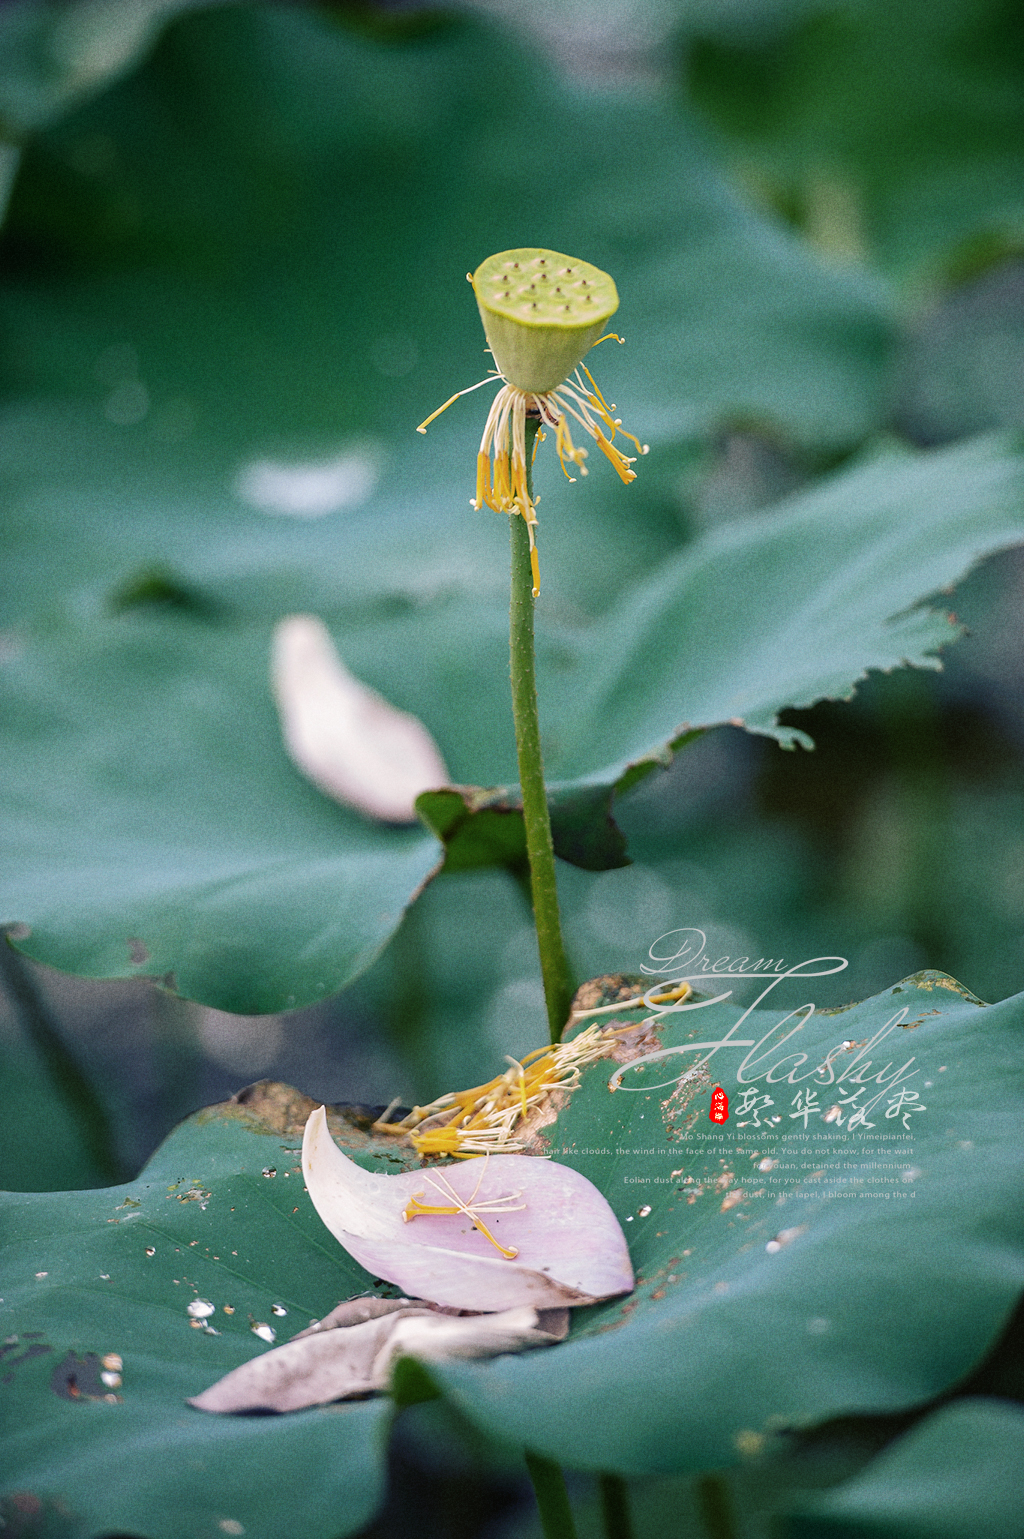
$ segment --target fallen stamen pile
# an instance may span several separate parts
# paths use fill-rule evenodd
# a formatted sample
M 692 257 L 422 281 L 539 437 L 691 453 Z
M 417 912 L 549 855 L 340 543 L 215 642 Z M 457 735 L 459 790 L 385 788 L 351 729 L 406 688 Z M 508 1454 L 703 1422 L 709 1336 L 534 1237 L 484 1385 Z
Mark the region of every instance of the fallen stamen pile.
M 604 1027 L 592 1024 L 570 1040 L 527 1054 L 522 1061 L 511 1059 L 508 1071 L 483 1085 L 443 1095 L 425 1107 L 416 1107 L 398 1122 L 387 1122 L 394 1103 L 373 1126 L 373 1132 L 408 1137 L 419 1155 L 446 1156 L 463 1159 L 491 1153 L 517 1153 L 525 1149 L 525 1139 L 514 1135 L 527 1118 L 556 1090 L 570 1092 L 579 1086 L 581 1068 L 613 1053 L 622 1035 L 638 1027 Z M 641 997 L 588 1011 L 574 1012 L 574 1019 L 606 1012 L 620 1012 L 645 1007 L 648 1001 Z M 649 999 L 652 1005 L 677 1003 L 691 991 L 686 983 Z

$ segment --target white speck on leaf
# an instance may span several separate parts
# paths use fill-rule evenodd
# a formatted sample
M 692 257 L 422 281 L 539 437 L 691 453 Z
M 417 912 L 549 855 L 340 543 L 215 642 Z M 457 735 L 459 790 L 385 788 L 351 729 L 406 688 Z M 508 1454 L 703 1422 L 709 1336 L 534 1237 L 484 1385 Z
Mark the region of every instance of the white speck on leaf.
M 775 1237 L 766 1244 L 765 1249 L 770 1254 L 776 1254 L 805 1231 L 806 1226 L 801 1225 L 781 1230 Z

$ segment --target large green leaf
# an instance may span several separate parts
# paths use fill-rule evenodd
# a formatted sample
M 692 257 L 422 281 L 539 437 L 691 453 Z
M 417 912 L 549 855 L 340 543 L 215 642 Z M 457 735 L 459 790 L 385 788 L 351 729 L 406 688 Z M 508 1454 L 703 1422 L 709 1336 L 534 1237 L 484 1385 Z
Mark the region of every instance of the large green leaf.
M 153 44 L 167 18 L 207 0 L 64 0 L 54 4 L 44 0 L 9 0 L 0 14 L 0 136 L 15 141 L 49 122 L 131 69 Z
M 185 588 L 178 609 L 135 598 L 121 614 L 91 616 L 11 655 L 5 669 L 15 739 L 8 761 L 8 795 L 20 814 L 12 829 L 7 888 L 8 918 L 31 927 L 30 954 L 72 970 L 99 974 L 172 973 L 179 991 L 242 1014 L 297 1005 L 337 990 L 370 962 L 437 861 L 437 846 L 428 835 L 370 826 L 303 785 L 286 760 L 265 682 L 269 629 L 211 617 Z M 539 654 L 559 851 L 591 869 L 622 863 L 622 840 L 607 816 L 613 794 L 668 754 L 688 729 L 734 720 L 787 742 L 800 735 L 777 721 L 782 707 L 848 694 L 867 669 L 934 663 L 933 651 L 958 632 L 945 613 L 912 605 L 955 580 L 978 556 L 1023 534 L 1021 461 L 1011 445 L 987 439 L 939 453 L 886 460 L 847 472 L 781 506 L 773 516 L 730 525 L 669 560 L 599 620 L 541 634 Z M 344 609 L 329 609 L 353 669 L 430 725 L 458 782 L 515 774 L 505 692 L 505 619 L 496 606 L 447 598 L 354 621 Z M 451 837 L 437 806 L 454 804 L 461 864 L 522 861 L 515 793 L 432 799 L 431 826 Z M 263 603 L 277 587 L 285 608 L 291 578 L 262 587 Z M 447 702 L 472 699 L 472 712 L 453 712 Z
M 931 456 L 885 458 L 845 472 L 779 505 L 772 515 L 728 524 L 670 560 L 592 628 L 589 677 L 563 681 L 563 705 L 550 772 L 605 780 L 609 760 L 620 775 L 633 760 L 694 728 L 731 722 L 791 744 L 801 735 L 778 724 L 779 710 L 828 698 L 848 698 L 869 669 L 886 670 L 905 664 L 936 667 L 935 651 L 959 633 L 953 616 L 923 604 L 925 598 L 951 586 L 983 555 L 1024 537 L 1024 463 L 1014 441 L 983 438 Z
M 723 1128 L 707 1121 L 709 1078 L 695 1082 L 690 1104 L 670 1086 L 636 1091 L 628 1079 L 671 1080 L 681 1060 L 627 1073 L 623 1089 L 608 1092 L 609 1062 L 594 1065 L 544 1137 L 546 1151 L 581 1170 L 605 1192 L 625 1227 L 639 1279 L 632 1298 L 576 1312 L 568 1342 L 536 1357 L 430 1368 L 431 1378 L 461 1415 L 511 1447 L 531 1447 L 575 1467 L 662 1474 L 729 1465 L 768 1447 L 773 1432 L 859 1411 L 897 1410 L 930 1398 L 962 1377 L 998 1333 L 1021 1287 L 1018 1042 L 1024 997 L 984 1007 L 942 974 L 912 979 L 863 1004 L 812 1018 L 797 1040 L 812 1067 L 841 1044 L 835 1074 L 911 1064 L 917 1097 L 885 1116 L 898 1091 L 884 1096 L 862 1130 L 820 1120 L 829 1092 L 807 1120 L 793 1111 L 794 1085 L 763 1080 L 769 1062 L 791 1068 L 794 1040 L 771 1049 L 784 1008 L 758 1010 L 736 1034 L 762 1043 L 750 1054 L 759 1128 L 740 1110 L 739 1049 L 716 1071 L 733 1100 Z M 245 1104 L 212 1108 L 181 1125 L 134 1184 L 98 1192 L 6 1196 L 0 1280 L 10 1343 L 5 1488 L 71 1508 L 76 1539 L 125 1530 L 161 1539 L 227 1520 L 258 1536 L 345 1534 L 368 1518 L 379 1487 L 386 1400 L 274 1418 L 201 1419 L 181 1403 L 258 1349 L 249 1326 L 278 1323 L 282 1337 L 346 1296 L 377 1286 L 327 1238 L 302 1189 L 297 1137 L 312 1102 L 283 1087 L 258 1087 Z M 52 1390 L 53 1371 L 69 1352 L 123 1357 L 122 1403 L 71 1403 Z M 663 1030 L 665 1045 L 723 1035 L 741 1013 L 728 1002 Z M 376 1145 L 340 1116 L 333 1128 L 351 1154 L 371 1168 L 401 1168 L 401 1151 Z M 216 1304 L 216 1337 L 190 1327 L 186 1307 L 194 1297 Z M 404 1375 L 403 1394 L 430 1391 L 420 1369 Z M 861 1049 L 896 1014 L 891 1038 Z
M 603 1190 L 629 1233 L 639 1286 L 630 1300 L 575 1315 L 572 1334 L 559 1353 L 468 1370 L 452 1364 L 431 1372 L 456 1407 L 494 1436 L 526 1440 L 535 1450 L 574 1467 L 664 1474 L 727 1465 L 762 1449 L 773 1430 L 855 1412 L 896 1410 L 930 1398 L 964 1376 L 1002 1326 L 1024 1284 L 1019 1123 L 1024 1076 L 1018 1051 L 1024 995 L 985 1008 L 941 973 L 906 982 L 862 1004 L 813 1016 L 796 1037 L 782 1042 L 786 1008 L 813 999 L 813 982 L 794 987 L 775 1011 L 760 1009 L 734 1035 L 760 1045 L 711 1058 L 709 1073 L 677 1091 L 673 1082 L 695 1059 L 691 1053 L 627 1074 L 617 1094 L 609 1094 L 607 1063 L 590 1068 L 568 1107 L 544 1133 L 551 1154 L 581 1170 Z M 847 1097 L 860 1091 L 859 1106 L 882 1092 L 877 1084 L 816 1090 L 817 1110 L 802 1115 L 809 1073 L 838 1048 L 833 1075 L 893 1073 L 912 1060 L 904 1088 L 918 1097 L 889 1112 L 901 1089 L 884 1093 L 864 1126 L 850 1131 Z M 742 1013 L 728 1001 L 664 1030 L 665 1045 L 721 1039 Z M 717 1079 L 730 1097 L 729 1121 L 719 1128 L 708 1120 L 708 1093 Z M 822 1120 L 833 1104 L 843 1122 Z
M 624 864 L 624 841 L 611 819 L 612 800 L 699 730 L 728 723 L 776 738 L 786 746 L 808 741 L 805 733 L 780 723 L 780 711 L 826 698 L 849 699 L 869 670 L 887 671 L 905 664 L 936 668 L 938 649 L 961 633 L 953 615 L 923 604 L 928 596 L 949 588 L 983 555 L 1024 537 L 1024 464 L 1015 441 L 992 437 L 928 455 L 888 457 L 844 472 L 777 505 L 770 516 L 751 517 L 723 526 L 668 559 L 597 620 L 561 633 L 559 648 L 540 653 L 541 693 L 556 851 L 587 870 Z M 421 813 L 447 845 L 454 867 L 502 857 L 512 864 L 520 854 L 502 818 L 517 802 L 517 791 L 483 795 L 470 787 L 460 797 L 422 797 Z
M 147 611 L 99 633 L 80 635 L 72 652 L 67 631 L 8 664 L 5 714 L 20 736 L 20 753 L 8 761 L 7 802 L 10 840 L 18 842 L 18 860 L 7 865 L 10 912 L 33 929 L 25 950 L 69 971 L 102 976 L 173 975 L 167 983 L 185 996 L 243 1014 L 287 1008 L 332 994 L 372 961 L 399 922 L 404 906 L 437 863 L 438 845 L 427 832 L 378 827 L 334 805 L 298 778 L 285 757 L 264 677 L 251 667 L 252 648 L 224 635 L 212 656 L 208 632 Z
M 781 1531 L 795 1539 L 920 1539 L 970 1539 L 979 1534 L 1020 1535 L 1023 1531 L 1020 1494 L 1024 1480 L 1024 1410 L 1017 1404 L 1000 1400 L 963 1399 L 936 1412 L 887 1449 L 859 1475 L 790 1518 Z
M 58 1533 L 79 1539 L 114 1532 L 144 1534 L 149 1539 L 193 1539 L 199 1532 L 280 1539 L 291 1532 L 329 1539 L 364 1527 L 381 1498 L 389 1404 L 381 1399 L 311 1410 L 288 1418 L 210 1418 L 187 1408 L 184 1399 L 254 1354 L 253 1323 L 279 1331 L 283 1340 L 371 1281 L 326 1234 L 303 1192 L 297 1141 L 311 1103 L 293 1092 L 198 1114 L 171 1136 L 135 1183 L 93 1192 L 5 1196 L 3 1214 L 4 1347 L 4 1492 L 14 1503 L 35 1497 L 43 1510 L 65 1516 Z M 333 1126 L 354 1157 L 374 1162 L 374 1145 L 340 1117 Z M 198 1297 L 217 1305 L 210 1332 L 191 1325 L 186 1305 Z M 99 1377 L 107 1353 L 123 1359 L 123 1385 L 108 1388 Z M 77 1375 L 77 1398 L 65 1387 L 68 1375 Z

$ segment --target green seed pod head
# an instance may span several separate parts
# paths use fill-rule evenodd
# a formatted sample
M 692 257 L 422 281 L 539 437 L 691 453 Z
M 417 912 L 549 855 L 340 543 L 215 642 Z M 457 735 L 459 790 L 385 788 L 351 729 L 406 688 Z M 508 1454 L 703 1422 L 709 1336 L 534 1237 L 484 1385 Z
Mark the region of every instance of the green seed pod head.
M 557 252 L 536 248 L 518 248 L 490 256 L 470 275 L 486 335 L 498 369 L 512 386 L 536 394 L 556 388 L 570 375 L 596 341 L 619 304 L 615 283 L 608 275 L 592 265 Z

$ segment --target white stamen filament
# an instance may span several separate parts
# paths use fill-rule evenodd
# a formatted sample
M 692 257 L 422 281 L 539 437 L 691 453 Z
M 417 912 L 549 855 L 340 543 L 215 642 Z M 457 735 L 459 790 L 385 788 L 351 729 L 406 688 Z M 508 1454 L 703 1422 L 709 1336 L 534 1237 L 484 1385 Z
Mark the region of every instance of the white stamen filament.
M 492 1234 L 479 1216 L 484 1213 L 504 1213 L 524 1210 L 528 1204 L 516 1201 L 522 1196 L 522 1190 L 480 1202 L 476 1199 L 488 1165 L 486 1158 L 473 1192 L 468 1199 L 462 1199 L 444 1175 L 438 1171 L 436 1181 L 431 1174 L 425 1172 L 425 1179 L 446 1200 L 442 1206 L 419 1204 L 420 1193 L 413 1194 L 408 1207 L 402 1214 L 403 1220 L 407 1222 L 418 1217 L 462 1214 L 469 1218 L 490 1243 L 507 1259 L 512 1260 L 518 1255 L 517 1247 L 504 1247 Z
M 646 454 L 649 448 L 621 427 L 621 420 L 612 416 L 614 404 L 606 401 L 589 371 L 581 364 L 570 378 L 555 389 L 540 393 L 520 390 L 495 371 L 475 385 L 457 393 L 418 427 L 420 432 L 460 397 L 498 378 L 504 382 L 489 407 L 478 454 L 477 489 L 472 505 L 523 517 L 527 525 L 534 578 L 534 598 L 539 594 L 535 531 L 537 526 L 536 501 L 528 492 L 525 425 L 528 412 L 539 416 L 542 424 L 555 433 L 557 453 L 564 475 L 574 482 L 566 463 L 571 464 L 582 477 L 588 474 L 586 449 L 574 445 L 567 420 L 571 417 L 595 441 L 626 484 L 635 479 L 635 458 L 624 454 L 612 444 L 618 430 L 635 444 L 639 454 Z

